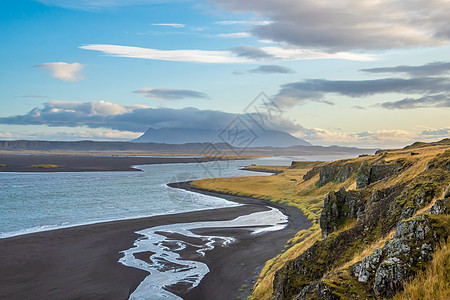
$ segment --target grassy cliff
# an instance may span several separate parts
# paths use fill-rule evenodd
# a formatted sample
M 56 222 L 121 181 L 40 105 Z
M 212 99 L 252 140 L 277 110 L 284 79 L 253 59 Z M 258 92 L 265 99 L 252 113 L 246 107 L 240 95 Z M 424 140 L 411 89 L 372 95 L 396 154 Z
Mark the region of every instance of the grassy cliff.
M 271 176 L 259 176 L 240 178 L 219 178 L 193 181 L 194 186 L 204 189 L 238 195 L 255 197 L 298 207 L 313 221 L 312 228 L 298 233 L 288 242 L 283 252 L 266 263 L 253 289 L 252 299 L 370 299 L 395 297 L 399 299 L 425 299 L 431 290 L 436 291 L 428 299 L 449 299 L 449 254 L 447 241 L 450 233 L 450 139 L 434 143 L 416 143 L 403 149 L 379 151 L 374 155 L 332 162 L 298 162 L 289 167 L 272 168 L 279 174 Z M 270 167 L 252 166 L 248 169 L 268 171 Z

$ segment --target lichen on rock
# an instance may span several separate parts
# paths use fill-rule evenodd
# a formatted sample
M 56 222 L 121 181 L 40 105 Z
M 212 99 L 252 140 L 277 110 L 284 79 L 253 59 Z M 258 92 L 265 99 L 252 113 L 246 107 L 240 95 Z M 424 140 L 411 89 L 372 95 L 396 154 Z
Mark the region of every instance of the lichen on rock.
M 320 225 L 322 232 L 322 236 L 325 238 L 332 232 L 336 231 L 340 226 L 344 224 L 347 219 L 358 219 L 363 213 L 365 209 L 365 202 L 360 191 L 347 191 L 342 187 L 338 192 L 331 192 L 326 196 L 320 219 Z
M 381 249 L 376 249 L 373 254 L 366 257 L 361 261 L 350 267 L 350 272 L 359 282 L 366 283 L 373 282 L 372 285 L 373 290 L 376 295 L 383 298 L 392 297 L 398 291 L 403 289 L 403 283 L 410 278 L 415 275 L 417 271 L 421 269 L 427 261 L 431 260 L 433 252 L 439 241 L 444 240 L 448 237 L 449 233 L 447 229 L 439 225 L 436 220 L 427 215 L 419 215 L 411 220 L 405 221 L 400 223 L 393 238 Z

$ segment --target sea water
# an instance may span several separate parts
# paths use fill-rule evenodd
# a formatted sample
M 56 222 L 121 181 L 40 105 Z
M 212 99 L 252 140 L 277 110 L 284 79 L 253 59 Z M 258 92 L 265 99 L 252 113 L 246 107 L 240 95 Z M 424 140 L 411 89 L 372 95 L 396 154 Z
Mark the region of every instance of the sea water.
M 219 198 L 168 187 L 167 183 L 214 177 L 247 176 L 254 176 L 255 172 L 239 170 L 243 167 L 251 164 L 264 165 L 290 165 L 293 160 L 330 160 L 343 157 L 321 157 L 274 157 L 257 159 L 200 163 L 167 164 L 136 166 L 143 172 L 90 172 L 68 173 L 0 173 L 0 238 L 85 224 L 206 209 L 227 207 L 241 205 Z M 233 237 L 202 235 L 195 234 L 190 230 L 200 228 L 235 227 L 245 227 L 254 234 L 283 229 L 287 223 L 287 217 L 277 209 L 271 208 L 266 211 L 244 215 L 229 221 L 198 222 L 164 225 L 146 229 L 138 232 L 141 236 L 130 249 L 122 250 L 121 264 L 150 272 L 133 293 L 129 299 L 181 299 L 164 288 L 179 283 L 183 283 L 195 288 L 209 271 L 208 266 L 202 262 L 182 259 L 178 252 L 188 247 L 197 247 L 197 253 L 204 255 L 215 247 L 226 245 L 233 242 Z M 195 245 L 180 239 L 168 238 L 161 232 L 175 234 L 196 239 L 202 242 Z M 148 262 L 135 258 L 134 253 L 152 253 Z M 167 247 L 168 243 L 175 243 L 177 247 Z M 262 176 L 271 174 L 257 173 L 256 175 Z
M 166 183 L 214 177 L 269 175 L 269 174 L 238 170 L 243 167 L 251 164 L 278 165 L 290 165 L 293 160 L 330 160 L 339 158 L 327 156 L 309 157 L 270 157 L 257 159 L 184 164 L 164 164 L 137 166 L 144 172 L 80 172 L 46 173 L 0 173 L 0 238 L 52 229 L 99 222 L 190 211 L 204 209 L 226 207 L 238 205 L 220 198 L 191 193 L 167 187 Z
M 190 211 L 194 210 L 232 206 L 237 204 L 219 198 L 197 194 L 191 194 L 167 187 L 166 183 L 211 177 L 228 176 L 243 176 L 256 175 L 252 172 L 239 170 L 240 168 L 253 163 L 258 163 L 260 160 L 240 160 L 236 161 L 180 164 L 164 164 L 137 166 L 144 172 L 86 172 L 40 173 L 0 173 L 0 238 L 26 233 L 90 223 Z M 291 163 L 288 159 L 270 160 L 271 164 L 286 164 Z

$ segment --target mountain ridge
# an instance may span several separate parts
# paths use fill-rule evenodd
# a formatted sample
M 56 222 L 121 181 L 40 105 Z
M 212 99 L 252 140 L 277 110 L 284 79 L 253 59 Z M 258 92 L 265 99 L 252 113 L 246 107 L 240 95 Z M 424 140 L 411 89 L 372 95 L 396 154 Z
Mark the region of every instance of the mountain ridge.
M 232 142 L 236 140 L 236 136 L 229 137 L 230 133 L 226 130 L 204 129 L 166 128 L 161 128 L 159 129 L 149 128 L 145 133 L 131 142 L 150 142 L 171 144 L 200 143 L 204 142 L 217 143 L 224 142 L 235 146 L 239 145 Z M 302 139 L 295 137 L 288 133 L 282 131 L 272 130 L 257 130 L 245 129 L 237 133 L 230 129 L 231 134 L 237 134 L 241 133 L 246 134 L 245 138 L 250 140 L 245 146 L 248 147 L 265 147 L 274 146 L 279 147 L 302 146 L 312 146 L 312 144 Z

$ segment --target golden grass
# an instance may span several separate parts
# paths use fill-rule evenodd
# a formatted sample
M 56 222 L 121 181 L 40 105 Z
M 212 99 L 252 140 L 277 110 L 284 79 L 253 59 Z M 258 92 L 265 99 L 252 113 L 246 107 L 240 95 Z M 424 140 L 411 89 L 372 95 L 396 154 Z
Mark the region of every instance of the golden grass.
M 314 223 L 310 229 L 301 231 L 288 242 L 283 252 L 266 263 L 258 278 L 253 290 L 252 299 L 263 300 L 268 299 L 272 296 L 274 274 L 289 261 L 297 257 L 322 237 L 318 222 L 323 204 L 323 200 L 330 191 L 335 191 L 343 187 L 347 189 L 356 189 L 356 175 L 354 174 L 344 182 L 330 182 L 323 186 L 318 186 L 319 173 L 305 182 L 302 177 L 314 167 L 321 166 L 329 163 L 325 162 L 295 162 L 291 167 L 253 166 L 248 168 L 284 171 L 280 174 L 269 176 L 261 176 L 222 178 L 205 179 L 192 182 L 192 185 L 203 189 L 241 196 L 251 197 L 268 200 L 299 208 Z M 373 155 L 338 161 L 337 164 L 341 164 L 367 161 L 371 163 L 381 158 L 388 162 L 402 159 L 412 164 L 405 170 L 394 176 L 370 185 L 369 189 L 380 189 L 397 184 L 406 182 L 414 178 L 424 171 L 429 161 L 450 147 L 447 145 L 409 150 L 393 150 L 385 151 L 383 157 L 379 155 Z M 386 241 L 390 240 L 395 233 L 395 229 L 386 236 L 371 244 L 355 254 L 353 258 L 332 271 L 341 272 L 370 254 L 377 248 L 382 248 Z M 347 230 L 354 226 L 355 221 L 351 220 L 334 234 Z M 450 299 L 450 298 L 440 298 L 439 294 L 433 294 L 436 298 L 428 298 L 414 297 L 398 299 Z M 448 284 L 443 287 L 435 287 L 442 290 L 441 295 L 448 296 Z M 448 251 L 447 249 L 446 267 L 448 272 Z M 418 212 L 422 213 L 432 204 Z M 445 279 L 449 282 L 447 273 Z M 443 284 L 436 281 L 436 285 Z M 414 286 L 412 282 L 409 286 Z
M 59 165 L 47 164 L 40 164 L 38 165 L 32 165 L 32 168 L 39 168 L 48 169 L 57 168 L 61 167 Z
M 373 254 L 375 249 L 380 248 L 381 250 L 385 244 L 385 242 L 392 239 L 396 231 L 397 230 L 392 230 L 391 232 L 382 238 L 371 244 L 367 246 L 361 251 L 355 254 L 352 259 L 351 259 L 345 263 L 334 270 L 335 271 L 345 270 L 354 264 L 358 262 L 363 260 L 366 257 L 372 254 Z
M 244 170 L 253 171 L 257 171 L 270 172 L 268 173 L 275 172 L 280 172 L 284 171 L 290 167 L 286 166 L 271 166 L 255 165 L 251 165 L 243 168 Z
M 414 300 L 418 299 L 425 300 L 446 300 L 450 299 L 450 253 L 449 240 L 445 243 L 441 243 L 441 247 L 434 253 L 432 262 L 430 262 L 425 270 L 416 275 L 414 279 L 405 285 L 404 291 L 396 295 L 393 299 L 398 300 Z
M 336 190 L 343 186 L 347 188 L 353 184 L 355 180 L 354 176 L 344 183 L 330 183 L 322 187 L 315 186 L 319 176 L 318 174 L 306 182 L 302 177 L 314 166 L 323 164 L 323 162 L 309 162 L 300 166 L 288 167 L 280 174 L 269 176 L 255 176 L 220 178 L 212 178 L 193 181 L 192 185 L 198 188 L 240 196 L 252 197 L 271 201 L 299 208 L 311 221 L 317 221 L 320 215 L 325 195 L 331 191 Z M 267 169 L 276 170 L 276 167 L 266 166 Z M 284 167 L 278 167 L 280 171 Z
M 401 172 L 399 175 L 377 185 L 377 188 L 383 188 L 385 184 L 390 185 L 395 185 L 399 183 L 405 182 L 411 179 L 417 177 L 421 173 L 426 170 L 426 166 L 430 160 L 449 149 L 449 145 L 444 145 L 440 146 L 435 146 L 426 148 L 414 149 L 414 151 L 401 149 L 399 150 L 393 150 L 385 153 L 385 161 L 389 162 L 394 161 L 400 159 L 405 159 L 414 164 L 410 167 L 409 167 L 407 172 Z M 415 154 L 417 155 L 411 156 L 411 152 L 417 153 Z
M 300 255 L 310 247 L 317 241 L 321 239 L 321 232 L 317 223 L 309 229 L 300 231 L 293 239 L 288 242 L 288 246 L 291 242 L 293 245 L 284 252 L 272 259 L 266 262 L 264 267 L 257 279 L 257 281 L 254 286 L 251 300 L 266 300 L 270 298 L 273 292 L 273 283 L 275 272 L 282 268 L 286 262 L 295 258 Z
M 0 167 L 6 167 L 6 164 L 0 164 Z

